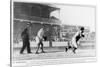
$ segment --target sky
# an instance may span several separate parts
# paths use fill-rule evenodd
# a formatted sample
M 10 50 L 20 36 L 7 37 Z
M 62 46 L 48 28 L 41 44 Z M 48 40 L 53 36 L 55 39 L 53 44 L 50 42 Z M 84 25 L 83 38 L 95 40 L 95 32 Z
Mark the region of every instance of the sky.
M 95 8 L 94 7 L 80 6 L 64 5 L 54 5 L 59 8 L 60 8 L 60 12 L 59 10 L 52 12 L 51 16 L 52 15 L 53 15 L 58 18 L 60 19 L 62 24 L 72 25 L 76 25 L 85 26 L 90 28 L 90 31 L 95 31 Z

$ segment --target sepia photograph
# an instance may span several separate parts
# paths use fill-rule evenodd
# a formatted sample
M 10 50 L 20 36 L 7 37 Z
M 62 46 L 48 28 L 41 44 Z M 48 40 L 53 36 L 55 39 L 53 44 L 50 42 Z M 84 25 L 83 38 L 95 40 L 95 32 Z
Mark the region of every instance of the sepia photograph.
M 12 66 L 15 67 L 31 67 L 35 65 L 57 64 L 83 62 L 95 61 L 96 53 L 96 11 L 96 6 L 88 5 L 80 5 L 68 4 L 50 3 L 37 2 L 23 1 L 12 0 L 11 3 L 11 58 Z

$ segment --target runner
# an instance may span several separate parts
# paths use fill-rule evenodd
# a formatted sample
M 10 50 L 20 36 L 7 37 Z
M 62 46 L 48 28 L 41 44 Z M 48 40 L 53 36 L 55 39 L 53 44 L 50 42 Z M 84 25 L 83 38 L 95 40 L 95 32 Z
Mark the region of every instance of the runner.
M 68 50 L 68 49 L 72 48 L 73 52 L 75 53 L 77 52 L 75 52 L 78 47 L 79 43 L 79 41 L 83 36 L 84 38 L 84 27 L 81 27 L 79 31 L 75 34 L 71 41 L 68 41 L 68 45 L 65 49 L 66 53 Z

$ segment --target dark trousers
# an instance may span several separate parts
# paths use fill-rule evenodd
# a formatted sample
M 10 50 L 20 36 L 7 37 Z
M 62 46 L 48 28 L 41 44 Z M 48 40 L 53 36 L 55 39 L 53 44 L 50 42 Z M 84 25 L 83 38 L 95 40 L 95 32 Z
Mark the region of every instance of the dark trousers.
M 23 40 L 23 45 L 21 49 L 20 53 L 24 53 L 22 52 L 26 49 L 24 48 L 27 48 L 27 52 L 30 53 L 31 52 L 30 48 L 30 44 L 29 40 Z

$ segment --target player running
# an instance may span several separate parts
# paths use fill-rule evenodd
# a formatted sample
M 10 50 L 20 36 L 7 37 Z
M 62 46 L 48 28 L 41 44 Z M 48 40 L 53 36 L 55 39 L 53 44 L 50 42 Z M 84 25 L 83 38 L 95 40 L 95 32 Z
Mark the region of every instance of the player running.
M 81 27 L 79 31 L 77 32 L 76 33 L 72 39 L 70 40 L 72 41 L 68 41 L 68 45 L 65 49 L 66 52 L 69 51 L 67 50 L 72 48 L 72 50 L 75 54 L 77 52 L 75 52 L 79 45 L 79 40 L 84 37 L 84 27 Z

